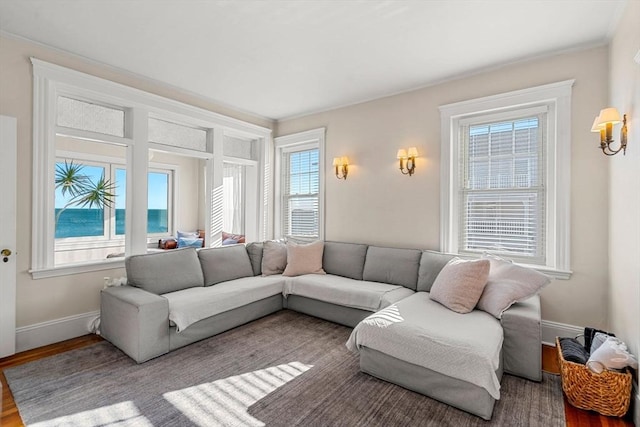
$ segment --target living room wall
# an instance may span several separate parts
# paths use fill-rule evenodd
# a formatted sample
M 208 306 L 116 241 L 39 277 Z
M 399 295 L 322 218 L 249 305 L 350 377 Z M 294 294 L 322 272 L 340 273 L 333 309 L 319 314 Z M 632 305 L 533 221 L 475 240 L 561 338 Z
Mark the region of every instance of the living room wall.
M 247 114 L 217 104 L 193 94 L 181 91 L 164 84 L 65 53 L 22 40 L 0 36 L 0 114 L 17 118 L 18 130 L 17 246 L 16 250 L 17 274 L 17 315 L 16 324 L 18 328 L 75 316 L 99 310 L 99 291 L 103 285 L 103 276 L 124 277 L 124 269 L 109 270 L 43 279 L 33 280 L 30 273 L 32 233 L 31 229 L 32 183 L 32 70 L 29 58 L 33 57 L 162 96 L 272 129 L 274 125 L 272 121 Z
M 360 104 L 278 122 L 277 132 L 279 136 L 326 126 L 326 161 L 329 166 L 333 157 L 348 156 L 352 164 L 347 181 L 336 180 L 329 167 L 326 172 L 326 240 L 361 242 L 390 246 L 439 249 L 440 193 L 440 117 L 438 107 L 442 105 L 574 78 L 572 109 L 571 202 L 571 267 L 573 274 L 570 280 L 554 280 L 542 293 L 542 315 L 544 320 L 578 326 L 590 325 L 607 327 L 608 249 L 608 208 L 603 201 L 608 199 L 609 161 L 597 147 L 597 138 L 590 131 L 594 117 L 608 101 L 608 48 L 603 46 L 513 64 L 413 91 Z M 416 174 L 411 177 L 400 174 L 395 154 L 398 149 L 416 145 L 420 156 L 417 160 Z
M 628 149 L 625 156 L 619 154 L 610 158 L 609 197 L 609 280 L 610 286 L 609 305 L 610 327 L 622 339 L 626 342 L 629 348 L 636 356 L 640 354 L 640 125 L 640 64 L 634 62 L 634 55 L 640 55 L 640 2 L 629 2 L 610 46 L 610 105 L 618 108 L 621 114 L 626 112 L 628 123 Z M 640 425 L 640 395 L 635 395 L 636 406 L 635 419 L 636 425 Z M 620 140 L 616 132 L 615 139 Z

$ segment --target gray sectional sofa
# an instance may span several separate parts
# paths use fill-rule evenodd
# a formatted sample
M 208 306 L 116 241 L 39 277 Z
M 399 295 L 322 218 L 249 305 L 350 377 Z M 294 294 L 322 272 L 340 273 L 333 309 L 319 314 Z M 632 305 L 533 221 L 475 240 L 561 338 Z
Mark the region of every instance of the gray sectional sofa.
M 489 420 L 497 396 L 494 388 L 482 384 L 499 381 L 504 372 L 536 381 L 541 381 L 541 354 L 540 303 L 537 295 L 512 306 L 498 319 L 478 310 L 468 314 L 455 313 L 428 299 L 428 293 L 439 272 L 453 256 L 431 251 L 379 247 L 353 243 L 325 242 L 322 266 L 327 275 L 309 274 L 293 277 L 278 275 L 262 276 L 263 243 L 197 250 L 190 248 L 128 257 L 126 261 L 128 285 L 103 289 L 101 296 L 101 335 L 139 363 L 283 309 L 290 309 L 352 327 L 367 323 L 388 334 L 385 322 L 394 322 L 400 312 L 408 330 L 436 343 L 451 342 L 439 350 L 437 346 L 412 341 L 410 331 L 402 341 L 416 356 L 406 358 L 385 349 L 394 336 L 378 338 L 381 344 L 361 345 L 365 330 L 356 328 L 348 346 L 359 352 L 362 371 L 442 401 Z M 493 372 L 476 374 L 470 369 L 469 377 L 460 376 L 439 365 L 431 365 L 447 352 L 447 357 L 471 368 L 475 365 L 474 346 L 493 367 Z

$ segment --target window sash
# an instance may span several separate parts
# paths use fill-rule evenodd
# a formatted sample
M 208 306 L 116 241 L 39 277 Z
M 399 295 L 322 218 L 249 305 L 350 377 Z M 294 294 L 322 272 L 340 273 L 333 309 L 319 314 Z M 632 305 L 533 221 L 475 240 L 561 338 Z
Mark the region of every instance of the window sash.
M 311 239 L 318 238 L 320 233 L 319 214 L 320 205 L 319 196 L 320 181 L 319 158 L 320 148 L 289 150 L 282 152 L 282 206 L 281 227 L 284 236 L 289 237 L 307 238 Z
M 488 251 L 501 254 L 526 263 L 544 265 L 546 260 L 546 209 L 545 202 L 546 198 L 544 166 L 545 162 L 545 134 L 546 112 L 534 115 L 522 115 L 505 119 L 482 123 L 460 125 L 460 173 L 458 193 L 460 206 L 458 242 L 459 253 L 476 254 Z

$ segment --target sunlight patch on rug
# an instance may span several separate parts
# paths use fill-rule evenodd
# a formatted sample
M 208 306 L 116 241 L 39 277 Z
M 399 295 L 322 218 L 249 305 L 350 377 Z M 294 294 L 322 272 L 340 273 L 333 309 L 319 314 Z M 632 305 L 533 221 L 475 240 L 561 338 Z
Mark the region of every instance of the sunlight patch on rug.
M 93 427 L 115 425 L 119 427 L 153 427 L 153 424 L 144 416 L 140 412 L 133 402 L 128 401 L 78 413 L 28 425 L 32 427 L 73 426 Z
M 249 407 L 272 392 L 313 367 L 313 365 L 306 365 L 299 362 L 290 363 L 251 372 L 167 393 L 162 396 L 178 409 L 194 423 L 200 426 L 230 426 L 234 425 L 253 426 L 264 426 L 264 423 L 248 414 Z

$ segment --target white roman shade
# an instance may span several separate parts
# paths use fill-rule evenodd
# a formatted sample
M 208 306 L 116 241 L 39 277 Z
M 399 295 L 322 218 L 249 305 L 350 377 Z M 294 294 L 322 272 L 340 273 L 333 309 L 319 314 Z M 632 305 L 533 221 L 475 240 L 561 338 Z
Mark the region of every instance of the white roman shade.
M 522 117 L 485 123 L 466 123 L 460 126 L 460 185 L 459 191 L 460 203 L 458 246 L 461 253 L 481 253 L 487 251 L 504 255 L 522 262 L 545 264 L 545 187 L 544 158 L 546 111 Z

